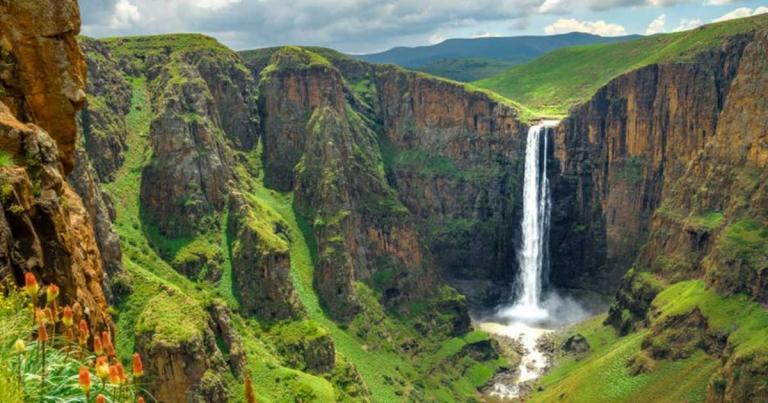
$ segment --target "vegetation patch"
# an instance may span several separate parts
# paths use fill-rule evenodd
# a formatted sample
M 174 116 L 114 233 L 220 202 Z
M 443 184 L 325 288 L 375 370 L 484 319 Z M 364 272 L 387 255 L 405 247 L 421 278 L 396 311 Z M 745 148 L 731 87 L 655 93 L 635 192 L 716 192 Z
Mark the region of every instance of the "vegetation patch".
M 697 54 L 720 46 L 727 37 L 751 32 L 768 25 L 768 16 L 763 15 L 711 24 L 688 31 L 644 37 L 640 39 L 614 44 L 596 44 L 558 49 L 526 64 L 516 66 L 498 75 L 474 82 L 477 86 L 491 90 L 521 103 L 541 116 L 564 116 L 572 106 L 586 101 L 601 87 L 614 78 L 628 71 L 655 63 L 666 62 L 680 63 L 689 61 Z

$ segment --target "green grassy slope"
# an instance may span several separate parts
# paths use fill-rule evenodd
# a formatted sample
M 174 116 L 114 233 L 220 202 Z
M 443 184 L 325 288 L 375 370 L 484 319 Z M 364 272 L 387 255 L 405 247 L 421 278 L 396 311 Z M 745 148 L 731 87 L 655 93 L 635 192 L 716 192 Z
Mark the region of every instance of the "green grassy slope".
M 437 76 L 463 82 L 469 82 L 478 80 L 500 74 L 512 67 L 514 63 L 486 58 L 468 58 L 464 59 L 445 59 L 414 68 L 416 70 Z
M 600 401 L 623 402 L 651 401 L 658 402 L 704 402 L 707 385 L 721 365 L 720 359 L 698 351 L 688 358 L 677 360 L 658 360 L 650 372 L 632 376 L 629 371 L 628 360 L 639 352 L 642 340 L 651 331 L 647 329 L 620 337 L 612 327 L 602 325 L 606 315 L 601 315 L 568 330 L 566 334 L 579 333 L 586 337 L 592 349 L 585 357 L 578 358 L 567 356 L 559 361 L 551 372 L 540 380 L 539 385 L 542 389 L 533 394 L 531 401 L 538 402 L 562 401 L 567 402 L 593 402 Z M 685 314 L 697 308 L 708 318 L 710 330 L 730 333 L 728 341 L 736 355 L 752 353 L 759 349 L 767 350 L 764 341 L 768 339 L 768 310 L 740 295 L 725 298 L 708 289 L 698 279 L 677 283 L 667 288 L 655 298 L 653 305 L 660 315 L 654 317 L 653 322 L 663 321 L 667 316 Z
M 565 48 L 554 51 L 526 64 L 516 66 L 501 74 L 474 82 L 477 86 L 495 91 L 530 108 L 540 115 L 549 116 L 561 116 L 567 113 L 570 107 L 587 100 L 601 87 L 617 76 L 633 69 L 660 62 L 684 62 L 699 52 L 718 46 L 725 38 L 768 26 L 768 14 L 707 25 L 689 31 L 652 36 L 617 44 L 599 44 Z

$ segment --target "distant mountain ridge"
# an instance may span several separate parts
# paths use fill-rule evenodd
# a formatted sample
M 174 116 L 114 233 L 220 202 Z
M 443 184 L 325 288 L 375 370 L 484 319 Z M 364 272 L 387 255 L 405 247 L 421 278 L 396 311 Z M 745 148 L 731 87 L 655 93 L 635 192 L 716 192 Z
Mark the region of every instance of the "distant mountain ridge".
M 615 37 L 605 37 L 584 33 L 572 32 L 574 33 L 544 36 L 527 36 L 449 39 L 435 45 L 412 47 L 396 47 L 383 52 L 361 55 L 352 55 L 357 59 L 373 63 L 387 63 L 399 65 L 403 67 L 424 71 L 454 79 L 462 79 L 461 74 L 466 72 L 468 63 L 462 62 L 468 59 L 475 61 L 481 60 L 486 63 L 469 63 L 480 68 L 486 68 L 490 65 L 497 68 L 504 68 L 532 60 L 546 53 L 563 47 L 601 43 L 615 43 L 640 38 L 640 34 Z M 476 73 L 470 72 L 470 78 L 478 79 Z M 446 65 L 454 65 L 454 68 L 446 69 Z M 488 76 L 480 72 L 480 76 Z

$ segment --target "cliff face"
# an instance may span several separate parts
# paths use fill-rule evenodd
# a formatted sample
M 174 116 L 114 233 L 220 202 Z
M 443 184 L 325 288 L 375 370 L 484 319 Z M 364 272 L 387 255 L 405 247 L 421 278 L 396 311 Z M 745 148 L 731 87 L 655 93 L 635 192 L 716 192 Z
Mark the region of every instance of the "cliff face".
M 86 72 L 85 63 L 75 38 L 79 31 L 80 19 L 76 1 L 35 2 L 19 1 L 0 5 L 0 149 L 9 160 L 2 169 L 3 195 L 2 241 L 0 248 L 3 257 L 0 272 L 11 275 L 21 284 L 24 272 L 32 272 L 45 283 L 55 283 L 60 286 L 63 303 L 74 304 L 78 316 L 88 318 L 94 330 L 112 326 L 102 288 L 103 276 L 101 256 L 89 215 L 80 198 L 64 178 L 73 168 L 77 138 L 75 114 L 85 100 L 84 84 Z
M 495 101 L 483 93 L 469 91 L 458 85 L 391 68 L 383 67 L 375 71 L 376 100 L 375 107 L 381 119 L 385 141 L 394 151 L 390 163 L 390 178 L 403 203 L 418 221 L 423 237 L 444 275 L 477 303 L 488 305 L 505 296 L 518 271 L 514 248 L 520 237 L 519 231 L 525 140 L 528 127 L 521 122 L 516 110 Z
M 295 188 L 297 207 L 311 220 L 318 250 L 315 285 L 327 307 L 339 318 L 349 319 L 359 311 L 354 288 L 354 281 L 377 281 L 384 295 L 384 303 L 394 306 L 402 302 L 427 295 L 435 281 L 433 263 L 423 248 L 414 224 L 387 181 L 374 124 L 351 89 L 345 85 L 340 70 L 323 57 L 299 48 L 284 48 L 272 55 L 269 65 L 260 72 L 260 90 L 266 182 L 282 190 Z
M 709 334 L 710 316 L 697 308 L 674 318 L 678 326 L 692 329 L 669 331 L 666 322 L 658 320 L 654 299 L 669 284 L 691 279 L 703 280 L 707 287 L 717 291 L 718 304 L 740 292 L 759 303 L 766 303 L 766 258 L 768 251 L 765 136 L 768 119 L 766 59 L 768 52 L 768 32 L 759 31 L 733 37 L 719 46 L 684 63 L 654 65 L 625 74 L 602 88 L 588 103 L 574 109 L 558 128 L 556 155 L 561 162 L 560 175 L 555 178 L 554 199 L 559 210 L 568 212 L 553 220 L 553 281 L 562 286 L 581 287 L 592 282 L 597 287 L 614 284 L 627 268 L 635 266 L 622 280 L 606 321 L 624 333 L 650 325 L 643 347 L 652 358 L 678 360 L 692 353 L 690 345 L 722 360 L 723 365 L 710 380 L 706 401 L 717 402 L 758 401 L 765 398 L 765 388 L 755 383 L 765 375 L 760 367 L 768 353 L 763 346 L 748 349 L 731 328 Z M 684 301 L 690 296 L 678 294 L 677 299 Z
M 596 290 L 617 283 L 618 278 L 633 264 L 650 233 L 655 211 L 669 198 L 672 188 L 685 173 L 690 162 L 696 158 L 714 135 L 744 48 L 749 38 L 738 37 L 691 63 L 654 65 L 623 75 L 602 88 L 589 102 L 577 108 L 559 125 L 556 137 L 556 155 L 561 164 L 561 174 L 554 180 L 553 198 L 556 203 L 551 242 L 553 271 L 551 280 L 557 285 L 571 287 L 591 287 Z

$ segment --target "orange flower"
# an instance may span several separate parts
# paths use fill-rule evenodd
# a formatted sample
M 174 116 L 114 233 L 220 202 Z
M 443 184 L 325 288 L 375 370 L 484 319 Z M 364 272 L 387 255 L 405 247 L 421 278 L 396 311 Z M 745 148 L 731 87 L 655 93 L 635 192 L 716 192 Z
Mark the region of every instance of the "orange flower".
M 87 342 L 87 340 L 89 336 L 88 324 L 87 323 L 84 319 L 81 319 L 79 323 L 79 342 L 81 346 L 85 346 Z
M 115 366 L 117 369 L 118 376 L 120 380 L 120 383 L 124 383 L 126 380 L 127 379 L 124 372 L 124 368 L 122 364 L 119 362 L 118 361 L 115 365 Z
M 39 286 L 35 277 L 33 273 L 27 272 L 25 275 L 25 288 L 24 286 L 26 292 L 30 297 L 34 297 L 38 294 L 39 290 Z
M 137 400 L 137 403 L 145 403 L 145 399 L 144 398 L 140 396 Z
M 108 355 L 110 356 L 114 356 L 115 354 L 115 350 L 113 345 L 111 339 L 109 332 L 105 331 L 102 331 L 102 335 L 101 340 L 104 352 Z
M 110 383 L 115 384 L 119 384 L 120 382 L 120 377 L 116 365 L 111 365 L 113 366 L 109 366 L 109 379 Z
M 40 323 L 38 327 L 38 341 L 44 342 L 48 341 L 49 337 L 47 333 L 46 326 L 42 323 Z
M 93 340 L 93 350 L 95 354 L 100 355 L 103 353 L 102 343 L 100 338 L 98 337 L 94 337 Z
M 108 361 L 106 356 L 100 356 L 96 358 L 95 367 L 95 371 L 97 376 L 103 381 L 107 380 L 109 376 L 110 372 L 110 367 L 109 369 Z
M 62 322 L 67 329 L 73 325 L 73 312 L 70 306 L 66 306 L 63 310 L 62 315 Z
M 134 353 L 132 359 L 132 364 L 133 374 L 135 378 L 139 378 L 143 376 L 144 375 L 143 366 L 140 355 L 138 353 Z
M 49 304 L 53 302 L 59 296 L 60 290 L 58 286 L 54 284 L 50 284 L 46 289 L 46 304 Z
M 79 384 L 81 389 L 86 393 L 88 393 L 89 389 L 90 389 L 91 385 L 90 373 L 87 367 L 83 366 L 82 366 L 79 371 Z
M 96 403 L 106 403 L 106 398 L 101 394 L 99 394 L 96 398 Z

